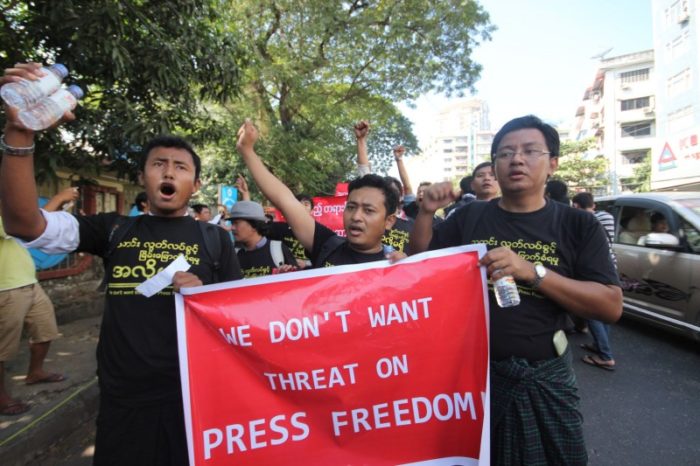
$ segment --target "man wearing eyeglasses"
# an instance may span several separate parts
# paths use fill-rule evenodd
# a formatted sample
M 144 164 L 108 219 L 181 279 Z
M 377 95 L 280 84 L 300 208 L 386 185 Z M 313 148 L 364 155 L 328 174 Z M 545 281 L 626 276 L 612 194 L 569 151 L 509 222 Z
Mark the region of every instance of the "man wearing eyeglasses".
M 503 196 L 487 202 L 475 200 L 433 229 L 431 219 L 434 211 L 456 198 L 450 183 L 433 184 L 426 192 L 410 240 L 411 253 L 465 244 L 485 243 L 489 250 L 480 261 L 492 281 L 508 275 L 516 279 L 521 299 L 519 306 L 499 308 L 490 285 L 491 436 L 492 464 L 586 464 L 587 459 L 571 352 L 563 333 L 566 311 L 590 319 L 613 322 L 621 316 L 622 292 L 610 257 L 605 233 L 593 216 L 546 199 L 544 195 L 545 183 L 558 167 L 559 135 L 553 127 L 531 115 L 511 120 L 495 136 L 491 151 L 494 172 Z

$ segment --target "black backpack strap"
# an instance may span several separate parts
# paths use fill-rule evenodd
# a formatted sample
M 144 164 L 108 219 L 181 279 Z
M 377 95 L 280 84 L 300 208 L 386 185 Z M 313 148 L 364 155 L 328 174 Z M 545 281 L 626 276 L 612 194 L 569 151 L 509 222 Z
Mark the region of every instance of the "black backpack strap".
M 104 266 L 104 275 L 102 281 L 97 289 L 101 291 L 105 291 L 107 287 L 108 273 L 107 261 L 116 248 L 123 239 L 139 217 L 138 216 L 130 217 L 118 216 L 112 226 L 108 238 L 108 244 L 106 252 L 102 257 Z
M 330 237 L 325 241 L 320 250 L 318 256 L 316 260 L 317 263 L 313 263 L 314 268 L 319 268 L 324 267 L 324 264 L 329 257 L 347 241 L 338 235 L 335 235 Z
M 116 248 L 139 218 L 138 216 L 128 217 L 118 216 L 112 226 L 108 239 L 108 248 L 103 258 L 106 259 L 113 253 Z
M 221 259 L 222 251 L 221 236 L 218 231 L 219 227 L 216 225 L 205 222 L 197 221 L 204 241 L 203 240 L 204 251 L 211 261 L 213 265 L 213 283 L 218 283 L 221 269 Z

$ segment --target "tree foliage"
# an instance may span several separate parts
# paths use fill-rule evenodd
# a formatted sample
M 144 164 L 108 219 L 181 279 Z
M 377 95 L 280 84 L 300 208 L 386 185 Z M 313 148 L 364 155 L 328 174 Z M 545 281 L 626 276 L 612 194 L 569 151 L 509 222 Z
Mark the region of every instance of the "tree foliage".
M 411 99 L 428 90 L 457 93 L 470 88 L 478 77 L 480 66 L 471 60 L 471 52 L 480 40 L 488 39 L 491 28 L 484 10 L 475 1 L 381 0 L 363 0 L 332 2 L 321 0 L 231 0 L 228 5 L 228 26 L 244 35 L 251 59 L 245 74 L 245 92 L 242 101 L 228 108 L 231 116 L 239 122 L 246 116 L 252 116 L 262 131 L 261 154 L 287 184 L 312 192 L 329 192 L 337 180 L 347 177 L 354 165 L 355 152 L 351 126 L 358 119 L 369 119 L 373 128 L 368 149 L 375 169 L 385 170 L 391 162 L 390 146 L 401 142 L 415 152 L 417 148 L 410 124 L 391 103 Z
M 633 192 L 647 192 L 651 191 L 651 157 L 649 153 L 643 158 L 645 159 L 633 168 L 633 173 L 632 177 L 623 180 L 624 185 Z
M 598 193 L 608 185 L 607 170 L 607 160 L 602 156 L 596 156 L 591 158 L 588 153 L 595 143 L 595 139 L 591 138 L 583 141 L 566 141 L 561 144 L 558 170 L 555 173 L 555 178 L 560 179 L 566 183 L 570 191 L 584 190 Z
M 108 165 L 122 173 L 134 174 L 135 160 L 142 144 L 157 133 L 177 133 L 185 135 L 195 142 L 210 140 L 222 132 L 219 124 L 211 119 L 201 104 L 202 100 L 224 102 L 235 96 L 240 88 L 240 71 L 245 56 L 232 32 L 222 27 L 219 0 L 178 0 L 158 1 L 136 0 L 39 0 L 5 2 L 0 15 L 0 65 L 4 68 L 21 61 L 58 62 L 66 64 L 71 74 L 69 79 L 87 90 L 86 97 L 76 112 L 77 120 L 66 127 L 64 133 L 50 132 L 37 141 L 37 169 L 40 174 L 49 173 L 59 165 L 71 168 Z
M 403 143 L 411 153 L 418 150 L 410 123 L 392 102 L 409 101 L 428 90 L 456 95 L 472 88 L 481 67 L 471 59 L 473 49 L 493 31 L 487 13 L 474 0 L 359 0 L 332 2 L 324 0 L 7 0 L 0 8 L 0 65 L 4 67 L 23 60 L 66 63 L 71 72 L 69 80 L 87 88 L 87 95 L 77 112 L 78 119 L 60 132 L 50 132 L 37 138 L 38 173 L 49 173 L 57 167 L 107 166 L 133 175 L 136 155 L 145 141 L 158 133 L 177 133 L 188 137 L 205 156 L 205 182 L 230 184 L 243 168 L 235 154 L 235 132 L 245 117 L 252 117 L 261 130 L 260 153 L 276 174 L 294 189 L 315 193 L 331 193 L 336 180 L 346 179 L 354 171 L 355 147 L 352 124 L 366 118 L 373 125 L 368 147 L 375 171 L 384 171 L 392 164 L 391 146 Z

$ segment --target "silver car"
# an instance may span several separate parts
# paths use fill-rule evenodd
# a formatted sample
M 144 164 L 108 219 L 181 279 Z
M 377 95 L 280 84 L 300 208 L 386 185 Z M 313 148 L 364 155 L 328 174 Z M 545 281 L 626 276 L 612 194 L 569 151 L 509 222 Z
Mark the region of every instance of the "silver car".
M 700 341 L 700 192 L 658 192 L 602 197 L 596 200 L 596 209 L 610 212 L 616 220 L 614 247 L 624 296 L 624 313 L 643 319 L 658 326 L 681 332 Z

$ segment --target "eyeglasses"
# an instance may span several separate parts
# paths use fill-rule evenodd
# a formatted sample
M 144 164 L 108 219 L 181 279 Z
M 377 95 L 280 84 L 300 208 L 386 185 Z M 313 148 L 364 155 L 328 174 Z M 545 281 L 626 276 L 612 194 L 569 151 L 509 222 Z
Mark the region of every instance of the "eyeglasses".
M 512 160 L 516 154 L 520 154 L 527 159 L 533 160 L 545 154 L 549 155 L 550 152 L 539 149 L 526 149 L 521 151 L 505 150 L 496 153 L 494 157 L 498 160 Z

